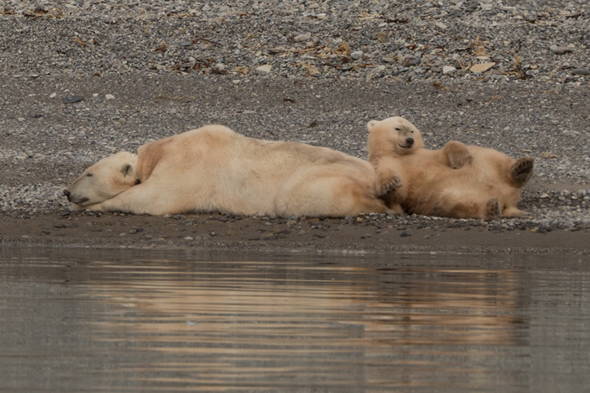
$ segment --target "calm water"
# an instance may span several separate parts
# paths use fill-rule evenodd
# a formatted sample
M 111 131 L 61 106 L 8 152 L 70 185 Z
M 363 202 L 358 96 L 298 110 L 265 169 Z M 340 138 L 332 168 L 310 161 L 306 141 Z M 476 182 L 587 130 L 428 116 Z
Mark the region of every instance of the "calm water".
M 215 255 L 192 257 L 180 254 L 136 253 L 118 251 L 29 250 L 3 249 L 0 253 L 0 392 L 189 392 L 590 392 L 590 261 L 534 258 L 506 260 L 464 256 L 394 256 L 378 259 L 343 257 L 252 258 Z

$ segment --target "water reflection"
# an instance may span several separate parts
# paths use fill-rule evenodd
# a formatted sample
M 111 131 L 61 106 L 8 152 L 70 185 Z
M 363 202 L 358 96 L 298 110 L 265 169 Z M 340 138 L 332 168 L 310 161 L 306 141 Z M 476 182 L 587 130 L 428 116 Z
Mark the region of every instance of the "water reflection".
M 453 261 L 392 267 L 390 263 L 369 263 L 365 260 L 333 259 L 262 261 L 197 261 L 189 259 L 129 259 L 109 258 L 67 261 L 27 258 L 25 263 L 1 265 L 2 282 L 32 283 L 39 292 L 29 295 L 29 301 L 65 309 L 60 317 L 71 321 L 69 333 L 54 332 L 58 338 L 71 333 L 73 349 L 48 344 L 55 353 L 84 352 L 84 357 L 77 354 L 56 369 L 56 375 L 70 381 L 67 390 L 54 379 L 44 379 L 45 386 L 62 386 L 61 391 L 79 391 L 80 384 L 92 383 L 95 391 L 276 391 L 287 392 L 438 391 L 442 392 L 505 391 L 527 391 L 537 384 L 527 374 L 545 352 L 534 348 L 544 343 L 537 324 L 545 318 L 562 328 L 568 324 L 550 314 L 540 313 L 533 307 L 545 301 L 528 269 L 448 267 Z M 582 330 L 570 332 L 578 345 L 556 350 L 581 362 L 588 361 L 589 334 Z M 564 372 L 588 370 L 588 362 L 573 367 L 568 357 L 555 360 L 547 356 L 543 365 L 557 366 L 545 374 L 554 376 L 553 381 L 561 381 Z M 552 283 L 553 292 L 564 294 L 564 285 L 575 276 L 584 282 L 577 287 L 578 295 L 588 298 L 588 272 L 562 273 Z M 587 306 L 559 313 L 561 318 L 589 320 L 590 311 Z M 25 369 L 39 362 L 32 345 L 22 364 Z M 9 307 L 0 309 L 3 315 L 27 317 L 28 313 Z M 13 381 L 12 388 L 32 387 Z M 47 297 L 58 288 L 63 296 Z M 0 366 L 6 366 L 6 356 L 0 355 Z M 76 362 L 85 357 L 85 368 Z M 17 345 L 6 343 L 15 353 Z M 67 364 L 78 374 L 68 373 Z
M 122 306 L 121 314 L 96 324 L 99 330 L 108 333 L 102 340 L 133 341 L 137 348 L 165 353 L 173 364 L 160 360 L 133 371 L 143 373 L 144 381 L 192 382 L 212 386 L 230 384 L 232 389 L 249 389 L 272 380 L 274 385 L 289 388 L 294 381 L 304 381 L 311 386 L 322 381 L 322 386 L 390 389 L 400 384 L 399 377 L 404 376 L 405 380 L 400 386 L 436 386 L 451 376 L 480 380 L 483 370 L 479 365 L 495 355 L 484 347 L 464 352 L 464 345 L 516 345 L 526 325 L 515 313 L 518 297 L 515 288 L 518 273 L 508 271 L 435 269 L 381 269 L 364 266 L 320 266 L 304 262 L 263 263 L 246 261 L 200 264 L 179 273 L 177 267 L 158 263 L 140 268 L 106 263 L 96 266 L 104 276 L 89 286 L 93 297 Z M 175 366 L 180 355 L 200 360 L 180 370 Z M 444 355 L 452 363 L 443 365 L 431 358 Z M 431 375 L 436 367 L 444 376 L 442 381 Z M 411 346 L 422 346 L 418 353 L 407 350 Z M 150 375 L 152 368 L 159 371 L 157 376 Z M 460 362 L 452 361 L 455 356 L 460 356 Z M 163 375 L 162 370 L 169 370 L 169 375 Z

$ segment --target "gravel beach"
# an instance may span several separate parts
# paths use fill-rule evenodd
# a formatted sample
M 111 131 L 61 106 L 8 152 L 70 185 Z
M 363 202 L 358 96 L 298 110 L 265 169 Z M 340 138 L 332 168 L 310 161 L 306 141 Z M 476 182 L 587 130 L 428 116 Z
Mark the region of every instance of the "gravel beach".
M 562 253 L 566 250 L 587 255 L 590 230 L 590 5 L 587 1 L 269 1 L 4 1 L 0 5 L 0 233 L 2 244 L 103 247 L 180 248 L 218 248 L 237 247 L 254 249 L 373 252 L 446 250 Z M 245 135 L 276 140 L 293 140 L 335 148 L 365 159 L 368 120 L 404 115 L 423 131 L 427 145 L 435 149 L 452 139 L 497 149 L 515 157 L 535 157 L 535 175 L 525 190 L 521 206 L 531 217 L 487 222 L 412 216 L 371 215 L 338 219 L 241 217 L 214 213 L 167 217 L 153 217 L 71 212 L 61 190 L 87 166 L 112 152 L 135 149 L 146 142 L 210 123 L 222 123 Z

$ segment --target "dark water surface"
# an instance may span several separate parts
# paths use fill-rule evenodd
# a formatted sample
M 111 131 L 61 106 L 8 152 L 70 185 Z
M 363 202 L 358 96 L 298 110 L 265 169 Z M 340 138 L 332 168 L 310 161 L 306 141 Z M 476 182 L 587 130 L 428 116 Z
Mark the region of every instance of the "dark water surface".
M 330 392 L 590 392 L 590 261 L 536 257 L 507 259 L 483 259 L 479 256 L 394 255 L 377 259 L 361 257 L 250 257 L 212 254 L 197 257 L 179 254 L 78 250 L 21 250 L 4 248 L 0 253 L 0 391 L 9 392 Z

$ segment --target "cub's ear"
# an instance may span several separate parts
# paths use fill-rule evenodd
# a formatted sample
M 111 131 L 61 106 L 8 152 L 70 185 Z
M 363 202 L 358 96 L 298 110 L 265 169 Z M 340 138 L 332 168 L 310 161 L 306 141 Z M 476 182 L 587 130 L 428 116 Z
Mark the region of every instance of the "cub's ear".
M 370 120 L 367 124 L 367 129 L 370 131 L 376 126 L 379 121 L 377 120 Z
M 133 166 L 130 164 L 126 164 L 121 167 L 121 173 L 125 176 L 130 175 L 133 170 Z

